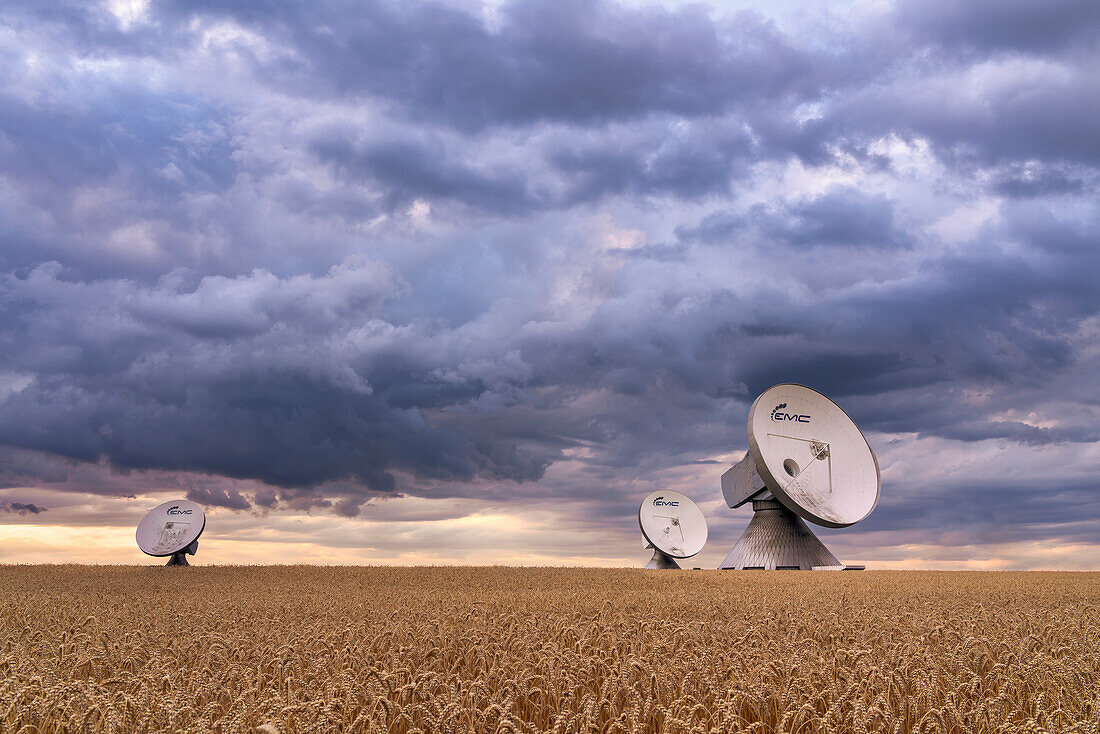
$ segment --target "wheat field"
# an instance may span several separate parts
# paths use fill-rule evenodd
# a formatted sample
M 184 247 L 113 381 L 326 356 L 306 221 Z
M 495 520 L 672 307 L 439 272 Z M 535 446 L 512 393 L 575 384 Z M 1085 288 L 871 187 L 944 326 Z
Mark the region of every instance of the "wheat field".
M 651 572 L 617 569 L 237 567 L 158 567 L 0 566 L 0 731 L 7 732 L 898 732 L 1097 732 L 1100 719 L 1100 574 L 1062 573 L 817 572 Z

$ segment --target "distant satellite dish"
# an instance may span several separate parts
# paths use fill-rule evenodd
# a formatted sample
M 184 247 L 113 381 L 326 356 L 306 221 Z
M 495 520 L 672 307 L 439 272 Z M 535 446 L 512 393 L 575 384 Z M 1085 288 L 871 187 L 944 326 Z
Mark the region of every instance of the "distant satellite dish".
M 164 503 L 149 511 L 139 523 L 136 532 L 136 542 L 140 549 L 149 556 L 162 557 L 171 556 L 167 566 L 187 566 L 186 554 L 194 555 L 198 546 L 198 539 L 205 527 L 205 513 L 199 505 L 187 500 L 175 500 Z
M 755 400 L 748 415 L 748 454 L 722 476 L 722 491 L 727 504 L 734 509 L 751 500 L 755 516 L 719 568 L 756 569 L 802 569 L 845 568 L 801 520 L 833 528 L 847 527 L 867 517 L 877 504 L 881 489 L 881 475 L 876 455 L 854 422 L 841 408 L 824 395 L 800 384 L 779 384 L 768 389 Z
M 654 554 L 646 569 L 680 569 L 674 558 L 688 558 L 698 553 L 705 545 L 708 533 L 706 521 L 702 512 L 692 500 L 680 492 L 669 490 L 655 491 L 645 497 L 639 508 L 639 525 L 648 547 L 654 547 Z

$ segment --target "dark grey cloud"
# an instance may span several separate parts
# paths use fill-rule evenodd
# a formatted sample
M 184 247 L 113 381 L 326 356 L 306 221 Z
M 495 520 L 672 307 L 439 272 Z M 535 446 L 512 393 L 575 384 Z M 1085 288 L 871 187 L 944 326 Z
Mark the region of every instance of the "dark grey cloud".
M 25 503 L 16 501 L 12 501 L 4 504 L 0 504 L 0 511 L 12 513 L 20 515 L 36 515 L 48 511 L 48 508 L 38 506 L 33 503 Z
M 709 122 L 686 123 L 660 119 L 645 127 L 642 135 L 629 136 L 601 135 L 554 141 L 544 154 L 554 171 L 567 181 L 564 202 L 569 204 L 590 203 L 614 195 L 649 196 L 669 195 L 687 199 L 726 194 L 737 180 L 747 174 L 747 164 L 758 156 L 752 139 L 743 129 L 726 124 Z
M 824 58 L 799 47 L 771 21 L 754 12 L 743 12 L 718 22 L 702 6 L 667 10 L 655 6 L 628 9 L 611 2 L 513 2 L 500 7 L 498 27 L 490 28 L 476 13 L 445 3 L 407 4 L 377 0 L 370 2 L 277 2 L 258 7 L 250 3 L 158 3 L 149 8 L 149 21 L 124 30 L 109 12 L 77 3 L 45 9 L 36 4 L 14 3 L 8 10 L 11 25 L 45 28 L 66 38 L 80 55 L 158 56 L 174 54 L 202 40 L 203 22 L 234 22 L 267 38 L 276 47 L 264 55 L 243 43 L 236 48 L 267 84 L 314 96 L 358 94 L 395 100 L 416 116 L 473 129 L 546 120 L 592 123 L 663 112 L 687 116 L 718 114 L 733 105 L 814 92 L 820 80 Z
M 188 490 L 186 497 L 190 500 L 203 505 L 221 507 L 237 510 L 245 510 L 250 508 L 251 504 L 238 490 L 214 489 L 207 487 L 194 487 Z
M 321 85 L 331 93 L 355 92 L 393 99 L 417 116 L 471 129 L 548 120 L 591 123 L 662 112 L 690 116 L 718 113 L 734 104 L 812 91 L 818 68 L 810 55 L 796 48 L 771 22 L 754 13 L 740 13 L 721 27 L 700 7 L 672 11 L 651 7 L 628 10 L 612 3 L 534 1 L 506 4 L 500 11 L 500 27 L 492 30 L 472 14 L 440 4 L 283 4 L 263 14 L 248 5 L 211 4 L 207 12 L 257 27 L 296 52 L 294 60 L 284 57 L 260 66 L 260 73 L 272 84 Z M 178 9 L 189 16 L 197 8 L 187 2 Z
M 856 141 L 892 134 L 924 138 L 934 143 L 944 159 L 988 165 L 1037 159 L 1055 162 L 1081 162 L 1095 167 L 1100 160 L 1100 145 L 1092 134 L 1091 120 L 1100 99 L 1100 85 L 1082 64 L 1021 77 L 1015 61 L 1004 60 L 988 69 L 976 68 L 946 69 L 940 79 L 904 79 L 887 86 L 854 93 L 831 111 L 832 134 Z M 958 94 L 959 88 L 977 84 L 978 89 L 970 94 Z
M 1042 166 L 1034 164 L 1013 165 L 995 173 L 993 177 L 994 190 L 999 194 L 1015 198 L 1030 198 L 1048 196 L 1077 195 L 1082 194 L 1089 190 L 1095 190 L 1095 183 L 1086 179 L 1087 174 L 1077 174 L 1056 166 Z
M 933 47 L 958 47 L 975 50 L 996 50 L 1038 53 L 1053 51 L 1075 44 L 1081 44 L 1095 51 L 1096 32 L 1100 27 L 1100 8 L 1087 0 L 1055 0 L 1051 2 L 1035 3 L 1024 0 L 1008 0 L 994 4 L 978 3 L 955 3 L 948 0 L 906 0 L 898 3 L 896 9 L 900 25 L 912 29 L 915 36 Z
M 325 278 L 294 277 L 283 281 L 261 271 L 239 279 L 206 278 L 193 291 L 178 292 L 169 280 L 156 289 L 140 289 L 120 281 L 84 286 L 56 279 L 57 269 L 37 269 L 24 279 L 8 279 L 5 341 L 21 342 L 24 350 L 5 359 L 5 367 L 38 370 L 39 378 L 7 398 L 0 419 L 0 440 L 7 444 L 91 462 L 104 457 L 120 467 L 193 471 L 262 480 L 280 486 L 308 486 L 335 479 L 357 479 L 373 492 L 394 492 L 393 468 L 410 469 L 427 478 L 469 480 L 478 475 L 523 481 L 540 477 L 547 461 L 515 451 L 511 440 L 472 431 L 461 425 L 448 429 L 432 428 L 420 411 L 465 398 L 485 392 L 482 382 L 452 385 L 431 378 L 424 365 L 396 356 L 374 371 L 367 355 L 355 354 L 350 362 L 333 363 L 333 339 L 350 337 L 332 330 L 355 328 L 372 313 L 391 286 L 380 270 L 361 262 L 336 268 Z M 215 504 L 244 507 L 239 496 L 192 490 Z M 57 324 L 52 307 L 69 311 L 72 321 Z
M 1026 34 L 1043 28 L 1088 29 L 1092 12 L 1085 3 L 960 11 L 950 4 L 906 5 L 887 17 L 890 25 L 818 30 L 820 38 L 796 36 L 754 12 L 719 17 L 702 9 L 623 8 L 611 3 L 513 2 L 502 7 L 497 24 L 454 6 L 376 2 L 349 7 L 340 3 L 214 4 L 154 4 L 146 21 L 125 26 L 102 8 L 11 5 L 7 20 L 58 53 L 98 62 L 145 59 L 177 72 L 169 92 L 98 73 L 89 89 L 66 68 L 50 81 L 74 87 L 45 106 L 10 94 L 0 124 L 14 145 L 8 159 L 23 185 L 50 181 L 38 203 L 53 220 L 53 227 L 14 226 L 4 243 L 8 267 L 30 267 L 44 254 L 98 275 L 128 262 L 84 236 L 78 248 L 72 239 L 92 228 L 122 239 L 135 233 L 106 205 L 92 222 L 72 210 L 74 187 L 115 181 L 130 197 L 121 211 L 155 229 L 160 251 L 153 268 L 186 259 L 191 267 L 225 266 L 228 255 L 194 257 L 195 237 L 173 238 L 175 231 L 247 244 L 253 257 L 271 252 L 271 244 L 249 242 L 248 221 L 235 221 L 234 211 L 199 210 L 196 191 L 226 198 L 228 186 L 273 178 L 282 163 L 257 159 L 244 140 L 266 125 L 233 109 L 235 85 L 224 100 L 196 93 L 195 76 L 234 67 L 244 88 L 253 83 L 316 110 L 318 97 L 378 110 L 383 130 L 371 124 L 354 136 L 304 129 L 292 139 L 270 142 L 317 156 L 357 182 L 371 182 L 373 197 L 358 187 L 319 190 L 310 176 L 270 183 L 261 194 L 299 217 L 304 214 L 363 222 L 420 198 L 443 204 L 452 201 L 505 217 L 597 201 L 604 196 L 720 196 L 747 174 L 750 162 L 795 157 L 815 164 L 833 160 L 839 150 L 867 156 L 867 146 L 884 136 L 924 137 L 948 160 L 1023 165 L 1038 159 L 1097 163 L 1092 123 L 1098 98 L 1088 60 L 1066 34 L 1053 33 L 1032 70 L 983 46 L 984 57 L 928 57 L 928 43 L 953 44 L 945 28 L 992 27 L 995 19 Z M 514 154 L 492 166 L 472 158 L 504 146 Z M 70 191 L 69 207 L 51 195 L 58 187 Z M 543 142 L 536 139 L 547 126 L 561 131 Z M 634 127 L 602 134 L 610 122 Z
M 770 211 L 765 207 L 754 208 L 753 217 L 762 233 L 798 246 L 834 245 L 856 247 L 880 247 L 892 250 L 908 246 L 908 234 L 896 225 L 893 203 L 884 196 L 868 196 L 854 189 L 841 187 L 830 190 L 819 196 L 794 202 L 777 211 Z
M 711 242 L 728 242 L 751 231 L 751 236 L 798 248 L 821 247 L 882 248 L 890 251 L 912 246 L 912 237 L 896 220 L 894 203 L 886 196 L 866 194 L 850 187 L 836 186 L 818 195 L 755 205 L 746 212 L 727 211 L 710 214 L 696 226 L 679 228 L 678 233 L 684 239 Z
M 529 147 L 527 154 L 498 161 L 477 160 L 492 154 L 466 138 L 438 134 L 362 140 L 355 131 L 325 131 L 310 143 L 310 151 L 341 178 L 358 185 L 365 184 L 385 192 L 379 205 L 386 211 L 404 210 L 418 200 L 432 202 L 436 207 L 458 204 L 477 213 L 511 217 L 597 204 L 613 196 L 644 198 L 671 196 L 690 199 L 726 194 L 737 179 L 747 174 L 747 165 L 757 154 L 750 138 L 743 130 L 706 122 L 684 125 L 669 117 L 593 132 L 550 135 Z
M 968 543 L 1014 543 L 1034 539 L 1037 530 L 1069 543 L 1090 543 L 1094 538 L 1100 506 L 1094 484 L 1087 481 L 1071 481 L 1038 492 L 1028 479 L 999 478 L 992 482 L 980 476 L 960 477 L 953 480 L 884 496 L 874 514 L 865 521 L 868 532 L 891 531 L 906 531 L 914 527 L 935 528 L 941 533 L 963 533 Z M 911 489 L 903 484 L 898 490 Z
M 528 183 L 518 170 L 496 172 L 479 170 L 461 161 L 449 160 L 448 152 L 441 146 L 407 141 L 375 141 L 359 149 L 345 139 L 315 141 L 313 150 L 320 160 L 355 180 L 364 180 L 379 185 L 386 191 L 385 205 L 388 210 L 407 207 L 418 199 L 447 202 L 456 201 L 484 211 L 505 215 L 529 212 L 544 205 L 534 193 L 528 190 Z

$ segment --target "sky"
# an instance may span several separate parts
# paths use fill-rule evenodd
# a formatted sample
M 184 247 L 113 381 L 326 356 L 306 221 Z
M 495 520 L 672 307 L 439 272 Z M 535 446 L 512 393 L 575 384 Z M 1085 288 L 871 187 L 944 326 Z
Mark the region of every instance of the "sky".
M 710 542 L 689 565 L 715 568 L 752 516 L 723 505 L 719 477 L 747 451 L 746 418 L 753 398 L 772 384 L 797 381 L 827 393 L 858 422 L 880 459 L 884 489 L 875 512 L 855 527 L 816 532 L 841 560 L 874 568 L 1100 569 L 1100 74 L 1100 4 L 1087 0 L 656 3 L 577 0 L 342 2 L 338 0 L 45 2 L 9 0 L 0 7 L 0 562 L 152 563 L 133 544 L 136 521 L 157 503 L 186 496 L 209 510 L 196 563 L 643 565 L 648 559 L 636 524 L 639 499 L 654 489 L 678 489 L 697 500 L 710 522 Z

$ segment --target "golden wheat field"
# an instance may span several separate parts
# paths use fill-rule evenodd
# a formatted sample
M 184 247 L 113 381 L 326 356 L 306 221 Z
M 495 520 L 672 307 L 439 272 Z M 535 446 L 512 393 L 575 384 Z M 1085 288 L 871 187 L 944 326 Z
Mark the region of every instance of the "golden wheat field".
M 625 569 L 0 566 L 0 730 L 7 732 L 848 732 L 979 732 L 1012 731 L 1097 732 L 1100 719 L 1100 574 L 1065 573 L 809 572 L 649 572 Z

